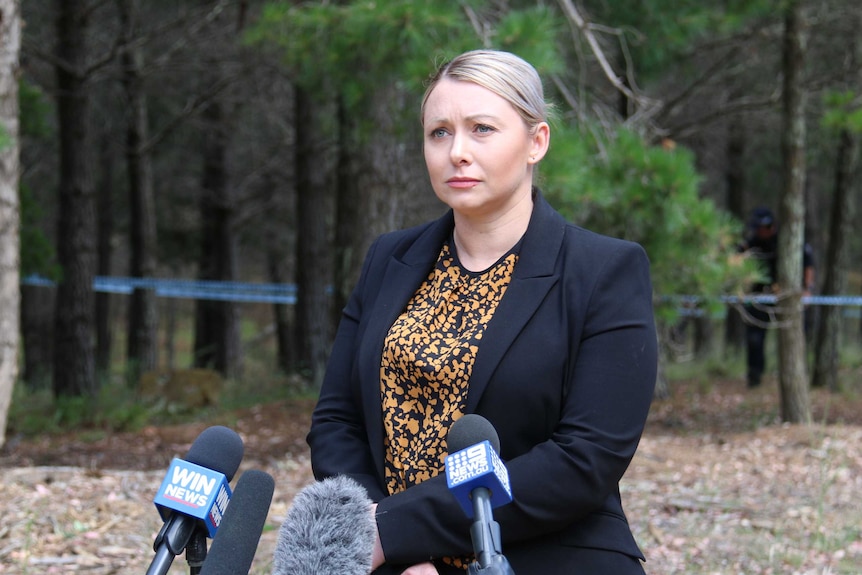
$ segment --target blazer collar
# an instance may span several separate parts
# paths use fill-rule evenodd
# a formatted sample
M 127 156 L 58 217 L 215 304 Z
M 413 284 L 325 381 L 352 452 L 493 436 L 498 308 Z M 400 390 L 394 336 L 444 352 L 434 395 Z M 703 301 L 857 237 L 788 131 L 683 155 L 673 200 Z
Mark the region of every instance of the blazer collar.
M 519 260 L 514 274 L 519 278 L 536 277 L 552 273 L 562 241 L 562 237 L 567 223 L 544 198 L 539 189 L 534 189 L 534 207 L 528 227 L 523 239 Z M 428 265 L 435 263 L 444 242 L 450 237 L 454 227 L 454 216 L 451 209 L 446 214 L 431 223 L 402 256 L 395 254 L 395 258 L 408 267 Z M 412 294 L 418 286 L 410 286 Z
M 454 228 L 454 213 L 450 209 L 446 214 L 431 223 L 402 254 L 395 252 L 385 270 L 379 302 L 386 302 L 389 313 L 379 318 L 387 329 L 397 317 L 436 262 L 443 244 L 451 235 Z M 567 223 L 547 202 L 538 189 L 534 189 L 534 205 L 532 214 L 520 248 L 519 259 L 514 271 L 513 281 L 552 276 Z

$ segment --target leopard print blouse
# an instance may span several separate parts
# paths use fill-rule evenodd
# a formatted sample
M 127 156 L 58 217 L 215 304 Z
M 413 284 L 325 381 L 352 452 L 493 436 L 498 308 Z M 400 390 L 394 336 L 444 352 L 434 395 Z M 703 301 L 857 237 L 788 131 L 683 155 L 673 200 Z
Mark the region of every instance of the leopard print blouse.
M 517 259 L 517 246 L 486 271 L 470 272 L 462 267 L 447 242 L 442 248 L 435 267 L 389 330 L 384 346 L 380 376 L 385 438 L 385 478 L 389 494 L 397 493 L 442 473 L 447 449 L 445 436 L 452 423 L 463 414 L 471 372 L 483 334 L 509 284 Z

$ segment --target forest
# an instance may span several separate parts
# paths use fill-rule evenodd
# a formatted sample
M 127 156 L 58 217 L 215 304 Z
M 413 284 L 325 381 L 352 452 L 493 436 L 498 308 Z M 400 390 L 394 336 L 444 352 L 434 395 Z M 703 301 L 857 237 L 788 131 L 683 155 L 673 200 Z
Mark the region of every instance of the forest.
M 467 49 L 486 47 L 512 51 L 537 66 L 555 111 L 550 153 L 541 166 L 538 184 L 553 205 L 579 226 L 642 243 L 650 258 L 665 366 L 680 352 L 729 353 L 742 347 L 745 316 L 738 305 L 762 270 L 737 252 L 750 210 L 761 205 L 774 209 L 781 226 L 779 284 L 801 286 L 801 245 L 811 244 L 817 264 L 815 296 L 848 296 L 860 292 L 858 269 L 862 246 L 855 230 L 862 103 L 862 12 L 856 0 L 617 0 L 399 0 L 310 2 L 265 0 L 1 0 L 0 5 L 0 236 L 0 446 L 14 387 L 48 391 L 56 399 L 94 398 L 117 387 L 134 390 L 153 371 L 201 368 L 234 382 L 248 381 L 249 340 L 267 340 L 270 373 L 298 376 L 300 389 L 313 392 L 319 385 L 337 320 L 372 240 L 380 233 L 421 223 L 445 210 L 430 190 L 423 162 L 418 111 L 424 82 L 437 64 Z M 809 387 L 841 388 L 837 374 L 843 339 L 858 337 L 855 300 L 806 304 L 817 320 L 806 329 L 802 289 L 784 289 L 778 333 L 781 417 L 788 422 L 810 421 Z M 252 304 L 238 296 L 162 297 L 147 283 L 136 284 L 124 295 L 94 289 L 99 277 L 216 282 L 229 291 L 248 284 L 291 286 L 296 300 Z

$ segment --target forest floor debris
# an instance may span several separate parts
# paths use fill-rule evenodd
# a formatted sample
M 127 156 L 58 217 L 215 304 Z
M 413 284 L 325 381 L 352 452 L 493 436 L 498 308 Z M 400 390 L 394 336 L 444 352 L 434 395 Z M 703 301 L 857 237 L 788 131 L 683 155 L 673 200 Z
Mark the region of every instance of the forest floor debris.
M 814 425 L 783 425 L 778 422 L 779 397 L 776 382 L 767 380 L 760 389 L 749 390 L 739 381 L 674 383 L 671 398 L 655 401 L 641 446 L 621 486 L 631 526 L 647 557 L 646 570 L 649 575 L 697 574 L 718 575 L 833 575 L 862 573 L 862 399 L 858 391 L 836 395 L 824 390 L 813 390 Z M 222 423 L 238 431 L 245 444 L 245 456 L 237 476 L 247 469 L 264 469 L 276 478 L 276 492 L 252 571 L 256 574 L 270 573 L 277 532 L 294 494 L 311 480 L 305 436 L 313 401 L 290 401 L 264 405 L 220 416 L 218 420 L 163 427 L 149 427 L 137 433 L 100 434 L 92 431 L 30 439 L 11 438 L 0 455 L 4 484 L 0 507 L 4 520 L 0 528 L 0 574 L 92 573 L 103 574 L 145 572 L 153 557 L 152 542 L 161 524 L 152 500 L 172 456 L 182 456 L 205 426 Z M 172 565 L 170 575 L 189 573 L 182 555 Z

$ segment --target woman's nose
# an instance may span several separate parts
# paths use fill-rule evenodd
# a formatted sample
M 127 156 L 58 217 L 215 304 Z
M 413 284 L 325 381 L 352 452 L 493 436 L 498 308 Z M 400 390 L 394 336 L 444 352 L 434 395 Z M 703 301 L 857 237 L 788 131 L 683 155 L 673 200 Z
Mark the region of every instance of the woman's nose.
M 450 150 L 450 158 L 453 164 L 458 165 L 466 163 L 470 163 L 471 159 L 468 139 L 462 135 L 455 133 L 452 138 L 452 144 Z

